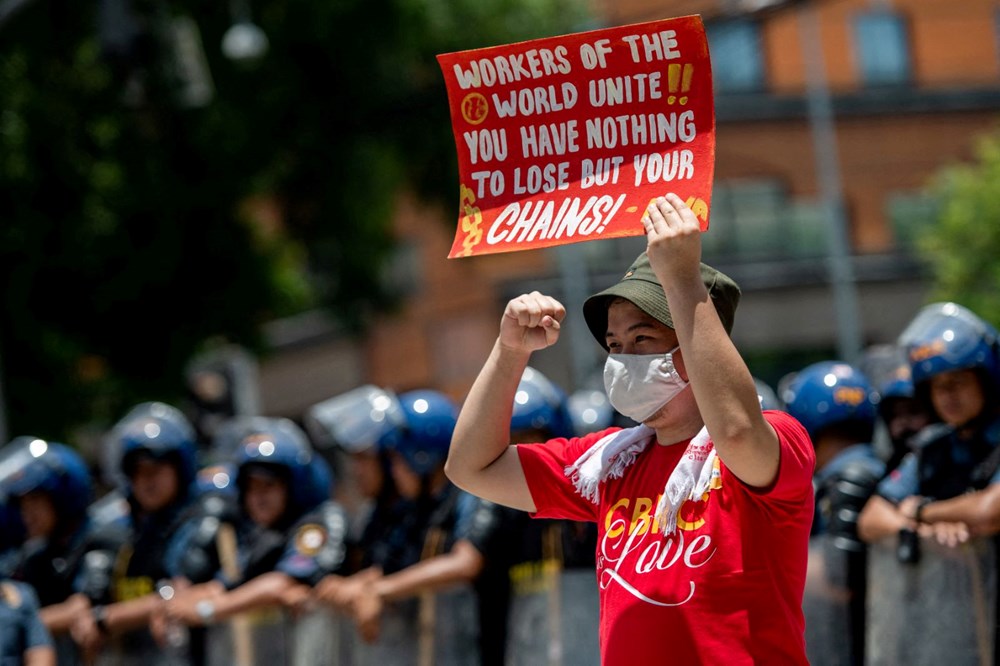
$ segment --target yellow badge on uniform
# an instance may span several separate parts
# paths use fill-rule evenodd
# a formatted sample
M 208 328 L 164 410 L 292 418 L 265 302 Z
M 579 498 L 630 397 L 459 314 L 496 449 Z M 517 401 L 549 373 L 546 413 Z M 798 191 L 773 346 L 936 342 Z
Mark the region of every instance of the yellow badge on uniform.
M 295 536 L 294 540 L 296 551 L 301 554 L 308 556 L 312 556 L 319 552 L 322 547 L 325 543 L 327 538 L 327 532 L 321 525 L 315 524 L 306 524 L 299 528 Z
M 13 609 L 16 609 L 20 607 L 22 603 L 22 595 L 15 585 L 8 583 L 0 584 L 0 596 L 9 607 Z

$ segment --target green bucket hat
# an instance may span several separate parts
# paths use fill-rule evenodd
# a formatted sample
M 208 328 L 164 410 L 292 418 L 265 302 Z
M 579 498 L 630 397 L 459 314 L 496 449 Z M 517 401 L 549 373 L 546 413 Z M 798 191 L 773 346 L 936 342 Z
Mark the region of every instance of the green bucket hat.
M 647 254 L 643 252 L 632 264 L 622 279 L 614 285 L 588 298 L 583 305 L 584 317 L 591 332 L 600 344 L 607 350 L 606 338 L 609 302 L 617 297 L 629 300 L 643 311 L 670 328 L 674 328 L 664 291 L 650 265 Z M 740 288 L 731 278 L 702 262 L 701 276 L 726 331 L 731 334 L 736 309 L 741 295 Z

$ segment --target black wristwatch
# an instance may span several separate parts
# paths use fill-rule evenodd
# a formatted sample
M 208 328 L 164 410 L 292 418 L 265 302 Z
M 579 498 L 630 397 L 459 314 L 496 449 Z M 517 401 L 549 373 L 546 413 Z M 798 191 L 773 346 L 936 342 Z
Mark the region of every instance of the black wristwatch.
M 914 518 L 917 523 L 922 522 L 922 512 L 926 506 L 934 501 L 931 497 L 923 497 L 918 504 L 915 510 L 914 514 Z
M 106 622 L 107 616 L 107 609 L 105 605 L 92 606 L 91 613 L 97 628 L 102 635 L 107 635 L 109 632 Z

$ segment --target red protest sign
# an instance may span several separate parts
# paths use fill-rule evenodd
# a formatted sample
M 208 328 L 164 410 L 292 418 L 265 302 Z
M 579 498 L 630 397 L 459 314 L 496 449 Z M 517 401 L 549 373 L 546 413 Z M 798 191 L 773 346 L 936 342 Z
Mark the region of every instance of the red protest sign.
M 699 17 L 688 16 L 437 56 L 446 81 L 460 172 L 460 207 L 458 228 L 449 258 L 537 248 L 588 240 L 643 234 L 640 218 L 651 199 L 672 191 L 686 200 L 707 228 L 714 166 L 715 126 L 711 68 L 705 30 Z

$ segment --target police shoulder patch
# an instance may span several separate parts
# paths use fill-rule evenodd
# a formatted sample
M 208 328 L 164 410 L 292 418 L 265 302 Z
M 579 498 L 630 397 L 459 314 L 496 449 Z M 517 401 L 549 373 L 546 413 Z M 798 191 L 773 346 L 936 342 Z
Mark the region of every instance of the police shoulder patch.
M 315 523 L 307 523 L 298 528 L 294 538 L 294 543 L 296 552 L 308 556 L 313 556 L 319 552 L 327 540 L 327 530 L 322 526 Z
M 16 586 L 10 583 L 2 583 L 0 586 L 0 596 L 6 604 L 8 606 L 13 609 L 16 609 L 20 607 L 23 601 L 21 593 Z

